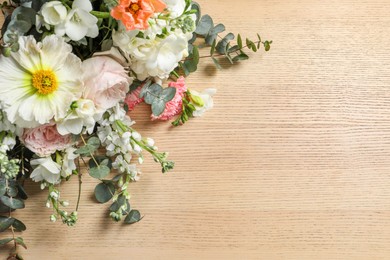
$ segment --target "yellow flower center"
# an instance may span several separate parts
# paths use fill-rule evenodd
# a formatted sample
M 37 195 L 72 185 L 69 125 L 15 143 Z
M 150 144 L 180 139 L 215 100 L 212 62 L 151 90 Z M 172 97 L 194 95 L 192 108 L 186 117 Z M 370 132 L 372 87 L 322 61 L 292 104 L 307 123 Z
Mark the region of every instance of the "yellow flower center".
M 130 11 L 133 15 L 134 14 L 140 9 L 140 6 L 137 4 L 139 3 L 133 3 L 131 4 L 130 5 Z
M 32 86 L 36 89 L 39 94 L 46 95 L 50 94 L 57 90 L 58 86 L 57 80 L 56 76 L 53 71 L 49 70 L 39 70 L 35 72 L 34 72 L 32 76 Z

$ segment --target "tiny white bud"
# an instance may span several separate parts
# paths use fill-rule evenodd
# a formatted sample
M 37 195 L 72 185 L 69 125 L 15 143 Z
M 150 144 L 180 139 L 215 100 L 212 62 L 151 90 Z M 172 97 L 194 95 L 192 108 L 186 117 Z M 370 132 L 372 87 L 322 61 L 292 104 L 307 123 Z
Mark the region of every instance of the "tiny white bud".
M 130 132 L 126 132 L 122 134 L 122 139 L 124 139 L 125 140 L 130 138 L 132 134 Z
M 64 201 L 63 200 L 62 205 L 65 207 L 69 206 L 69 202 L 68 201 Z
M 41 190 L 44 190 L 46 186 L 45 183 L 41 183 L 40 186 Z
M 51 207 L 50 202 L 47 202 L 46 205 L 47 208 L 50 208 Z
M 149 147 L 153 147 L 155 143 L 155 142 L 152 138 L 148 138 L 147 137 L 146 142 Z
M 140 134 L 139 133 L 134 131 L 133 133 L 132 131 L 132 135 L 133 139 L 135 139 L 137 141 L 141 141 L 142 138 Z
M 57 218 L 55 215 L 51 215 L 50 218 L 51 223 L 52 222 L 56 222 Z
M 132 159 L 132 155 L 129 153 L 128 153 L 124 155 L 124 160 L 129 163 L 130 163 L 131 159 Z
M 141 147 L 139 145 L 135 144 L 134 144 L 133 148 L 135 153 L 141 153 L 142 151 Z
M 52 191 L 50 194 L 50 198 L 51 197 L 55 200 L 56 200 L 60 197 L 59 196 L 56 192 Z
M 143 164 L 144 160 L 143 157 L 139 157 L 138 160 L 139 164 Z

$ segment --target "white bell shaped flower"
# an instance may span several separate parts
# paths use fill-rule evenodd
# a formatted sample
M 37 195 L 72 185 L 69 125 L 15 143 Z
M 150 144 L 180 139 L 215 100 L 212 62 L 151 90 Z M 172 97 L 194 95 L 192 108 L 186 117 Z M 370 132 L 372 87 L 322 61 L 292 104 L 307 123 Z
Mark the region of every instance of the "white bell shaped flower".
M 63 23 L 55 27 L 55 34 L 62 36 L 67 35 L 70 39 L 74 41 L 78 41 L 85 37 L 85 36 L 93 38 L 97 37 L 99 33 L 99 30 L 97 25 L 98 19 L 89 12 L 93 11 L 91 2 L 88 0 L 75 0 L 72 5 L 72 10 L 68 14 L 64 23 Z
M 52 184 L 56 184 L 60 182 L 60 176 L 61 166 L 55 162 L 53 161 L 51 157 L 44 157 L 46 158 L 42 158 L 31 160 L 31 166 L 36 167 L 31 174 L 31 179 L 36 182 L 45 181 Z

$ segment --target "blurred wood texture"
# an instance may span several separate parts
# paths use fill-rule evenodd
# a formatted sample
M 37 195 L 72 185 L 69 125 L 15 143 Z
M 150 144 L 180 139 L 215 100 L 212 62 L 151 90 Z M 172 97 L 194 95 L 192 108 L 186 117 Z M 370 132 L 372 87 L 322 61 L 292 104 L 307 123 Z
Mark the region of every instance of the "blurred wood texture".
M 137 121 L 136 128 L 145 136 L 154 137 L 160 149 L 168 151 L 177 166 L 173 172 L 162 176 L 158 166 L 148 157 L 144 166 L 142 180 L 132 185 L 132 206 L 140 210 L 145 217 L 140 223 L 130 226 L 112 223 L 107 217 L 107 205 L 95 204 L 92 193 L 97 181 L 84 174 L 79 224 L 72 229 L 49 221 L 50 209 L 45 208 L 46 192 L 41 192 L 37 184 L 27 183 L 27 189 L 30 194 L 26 209 L 19 211 L 16 216 L 27 223 L 28 230 L 22 234 L 29 248 L 20 250 L 27 259 L 299 259 L 390 259 L 390 0 L 241 0 L 199 0 L 204 14 L 210 14 L 216 23 L 223 22 L 229 31 L 239 32 L 244 36 L 256 38 L 256 33 L 274 41 L 270 53 L 252 54 L 250 60 L 220 71 L 215 70 L 210 60 L 202 60 L 198 73 L 190 76 L 187 81 L 190 88 L 199 89 L 214 87 L 219 90 L 215 98 L 215 109 L 179 128 L 171 128 L 169 124 L 150 122 L 148 107 L 140 106 L 131 116 Z M 77 195 L 77 181 L 75 177 L 70 183 L 62 184 L 61 188 L 63 197 L 69 198 L 74 207 Z M 4 259 L 5 253 L 2 247 L 0 257 Z

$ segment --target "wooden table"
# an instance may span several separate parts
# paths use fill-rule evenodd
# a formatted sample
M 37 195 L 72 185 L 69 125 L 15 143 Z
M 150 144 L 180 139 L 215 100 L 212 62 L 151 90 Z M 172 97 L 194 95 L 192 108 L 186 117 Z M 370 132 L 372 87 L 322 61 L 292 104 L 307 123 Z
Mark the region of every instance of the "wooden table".
M 257 32 L 274 41 L 270 54 L 251 55 L 250 61 L 216 72 L 208 60 L 203 60 L 199 72 L 188 79 L 188 85 L 193 88 L 216 87 L 219 91 L 215 99 L 215 109 L 200 119 L 194 120 L 182 127 L 173 129 L 166 124 L 149 122 L 146 107 L 140 107 L 132 116 L 137 122 L 138 129 L 145 135 L 154 136 L 161 150 L 168 150 L 177 164 L 176 170 L 166 175 L 160 174 L 158 166 L 151 162 L 144 164 L 142 181 L 132 185 L 132 205 L 146 215 L 140 223 L 130 226 L 112 223 L 107 217 L 107 205 L 95 205 L 92 194 L 96 181 L 85 176 L 79 224 L 72 229 L 49 221 L 50 210 L 44 207 L 46 194 L 30 183 L 27 188 L 30 195 L 26 209 L 19 211 L 18 217 L 27 223 L 28 229 L 23 235 L 29 247 L 23 254 L 28 259 L 287 259 L 390 259 L 390 0 L 241 0 L 198 0 L 203 6 L 204 13 L 208 13 L 218 22 L 223 22 L 229 30 L 254 38 Z M 63 193 L 74 205 L 77 194 L 77 179 L 61 186 Z

